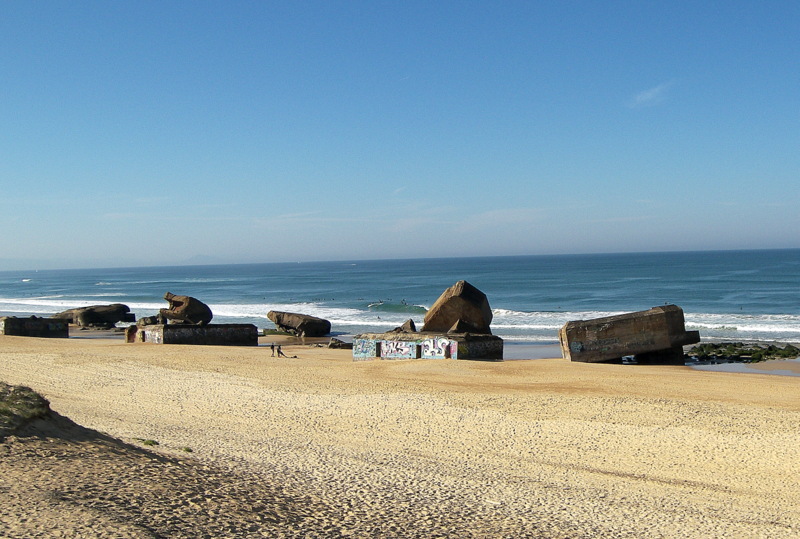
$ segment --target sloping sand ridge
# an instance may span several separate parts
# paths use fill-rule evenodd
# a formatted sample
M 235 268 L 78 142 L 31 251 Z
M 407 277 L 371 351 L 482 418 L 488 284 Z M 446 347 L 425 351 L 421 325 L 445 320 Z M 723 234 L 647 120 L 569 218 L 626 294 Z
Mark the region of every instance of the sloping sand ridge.
M 794 377 L 700 372 L 681 367 L 572 364 L 561 359 L 496 363 L 453 361 L 353 362 L 349 352 L 285 344 L 284 351 L 298 359 L 273 359 L 268 348 L 158 346 L 99 339 L 50 340 L 0 337 L 0 381 L 29 386 L 47 397 L 60 417 L 32 427 L 0 446 L 0 496 L 14 502 L 0 505 L 0 536 L 28 537 L 31 531 L 61 530 L 63 536 L 146 537 L 251 536 L 538 537 L 792 537 L 800 534 L 800 379 Z M 156 448 L 142 447 L 144 438 L 158 441 Z

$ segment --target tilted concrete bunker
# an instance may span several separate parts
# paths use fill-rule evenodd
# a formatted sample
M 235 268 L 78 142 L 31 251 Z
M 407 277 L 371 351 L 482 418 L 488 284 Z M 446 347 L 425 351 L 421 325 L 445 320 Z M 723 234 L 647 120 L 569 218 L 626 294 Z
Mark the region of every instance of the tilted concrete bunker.
M 130 313 L 130 308 L 124 304 L 116 303 L 105 305 L 95 305 L 84 307 L 69 309 L 51 316 L 52 318 L 64 320 L 81 328 L 93 327 L 106 328 L 110 329 L 116 327 L 116 322 L 136 322 L 134 313 Z
M 618 360 L 623 357 L 633 355 L 638 363 L 683 364 L 683 346 L 700 342 L 699 331 L 686 331 L 683 309 L 674 305 L 665 305 L 646 310 L 584 321 L 569 321 L 559 330 L 559 339 L 564 359 L 579 362 L 601 362 Z
M 277 329 L 302 337 L 321 337 L 329 334 L 331 330 L 331 325 L 330 321 L 320 318 L 304 314 L 269 310 L 267 315 L 268 319 L 274 323 Z

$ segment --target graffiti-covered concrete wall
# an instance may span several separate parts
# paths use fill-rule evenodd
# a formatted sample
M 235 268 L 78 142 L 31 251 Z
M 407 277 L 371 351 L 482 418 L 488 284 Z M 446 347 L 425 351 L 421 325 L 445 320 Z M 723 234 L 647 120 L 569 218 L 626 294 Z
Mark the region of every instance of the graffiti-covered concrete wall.
M 360 339 L 356 337 L 353 343 L 353 354 L 354 360 L 361 360 L 372 359 L 379 356 L 378 345 L 378 341 L 370 339 Z
M 443 359 L 447 358 L 458 359 L 459 346 L 457 341 L 445 337 L 437 336 L 422 341 L 421 346 L 421 356 L 425 359 Z
M 362 334 L 354 337 L 353 356 L 355 361 L 369 360 L 377 358 L 384 359 L 480 359 L 503 360 L 503 341 L 498 337 L 490 335 L 469 335 L 465 334 L 447 335 L 424 333 L 401 333 L 391 332 L 383 334 Z
M 420 359 L 420 344 L 416 342 L 403 341 L 399 340 L 384 340 L 376 343 L 379 348 L 381 358 L 386 359 L 391 359 L 395 358 L 404 359 Z

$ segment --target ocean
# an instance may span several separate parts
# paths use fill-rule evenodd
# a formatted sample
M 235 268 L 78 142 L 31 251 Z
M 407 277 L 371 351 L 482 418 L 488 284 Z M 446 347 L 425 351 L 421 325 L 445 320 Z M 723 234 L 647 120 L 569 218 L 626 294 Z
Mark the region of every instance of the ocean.
M 510 343 L 556 344 L 558 330 L 566 321 L 596 318 L 673 303 L 684 309 L 687 329 L 700 331 L 703 341 L 761 341 L 800 342 L 800 249 L 782 250 L 684 252 L 495 257 L 283 263 L 0 272 L 0 316 L 46 316 L 74 307 L 113 303 L 127 303 L 137 318 L 152 315 L 168 304 L 162 299 L 165 292 L 196 297 L 210 306 L 216 323 L 251 323 L 268 330 L 275 326 L 266 318 L 269 310 L 299 312 L 331 320 L 334 334 L 346 339 L 356 333 L 389 331 L 411 317 L 420 328 L 426 311 L 446 288 L 463 278 L 486 294 L 494 314 L 492 331 Z

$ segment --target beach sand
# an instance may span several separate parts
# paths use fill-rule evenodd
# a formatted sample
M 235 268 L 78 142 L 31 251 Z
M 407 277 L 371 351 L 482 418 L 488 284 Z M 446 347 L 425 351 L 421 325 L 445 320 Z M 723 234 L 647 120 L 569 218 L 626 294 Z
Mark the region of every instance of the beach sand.
M 797 377 L 697 371 L 687 367 L 567 363 L 564 359 L 494 362 L 426 360 L 352 362 L 351 352 L 297 344 L 288 338 L 262 337 L 262 343 L 279 342 L 290 359 L 271 357 L 269 347 L 207 347 L 127 344 L 116 338 L 41 339 L 0 336 L 0 381 L 31 387 L 49 399 L 56 417 L 30 425 L 0 445 L 0 537 L 798 537 L 800 531 L 800 381 Z

